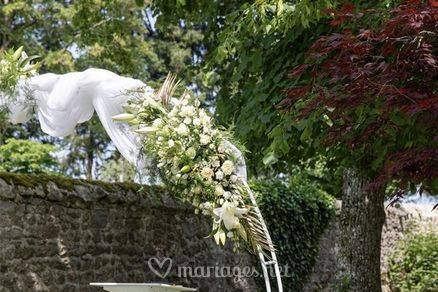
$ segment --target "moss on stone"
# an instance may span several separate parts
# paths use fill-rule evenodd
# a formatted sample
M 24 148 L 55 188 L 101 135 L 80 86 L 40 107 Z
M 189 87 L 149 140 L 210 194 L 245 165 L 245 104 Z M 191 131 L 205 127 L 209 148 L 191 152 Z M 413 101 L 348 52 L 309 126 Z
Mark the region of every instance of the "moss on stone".
M 100 181 L 68 178 L 60 175 L 38 174 L 39 175 L 15 173 L 0 172 L 0 178 L 11 184 L 23 186 L 29 188 L 34 188 L 38 186 L 42 186 L 46 189 L 47 184 L 51 182 L 55 183 L 59 188 L 64 190 L 73 191 L 76 185 L 81 185 L 85 186 L 87 185 L 98 186 L 109 192 L 116 192 L 121 190 L 137 192 L 141 191 L 149 195 L 153 194 L 159 196 L 165 192 L 165 188 L 157 187 L 143 186 L 132 182 L 116 183 L 111 183 Z
M 0 178 L 1 178 L 10 184 L 18 185 L 23 186 L 28 188 L 32 188 L 36 187 L 40 185 L 45 186 L 51 181 L 55 183 L 61 188 L 65 189 L 72 190 L 74 186 L 72 180 L 60 176 L 46 175 L 48 174 L 32 175 L 28 174 L 14 173 L 0 172 Z

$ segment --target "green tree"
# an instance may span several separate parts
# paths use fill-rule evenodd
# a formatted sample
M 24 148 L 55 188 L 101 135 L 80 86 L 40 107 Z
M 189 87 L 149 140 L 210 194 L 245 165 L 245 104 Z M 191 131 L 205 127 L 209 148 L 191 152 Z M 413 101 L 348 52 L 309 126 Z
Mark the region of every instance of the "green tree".
M 331 22 L 340 32 L 322 36 L 312 44 L 307 55 L 306 63 L 296 67 L 292 72 L 291 88 L 287 92 L 287 97 L 282 103 L 287 115 L 300 127 L 302 141 L 334 160 L 344 170 L 343 185 L 343 206 L 341 214 L 341 258 L 349 275 L 349 283 L 352 291 L 381 291 L 380 278 L 380 251 L 382 227 L 385 220 L 383 205 L 386 187 L 394 185 L 399 188 L 398 193 L 415 193 L 418 186 L 433 193 L 438 190 L 437 165 L 437 124 L 433 122 L 437 114 L 437 58 L 433 51 L 433 46 L 437 40 L 436 21 L 432 18 L 437 12 L 437 7 L 419 1 L 403 4 L 393 10 L 374 10 L 365 14 L 357 12 L 352 4 L 330 11 L 334 17 Z
M 209 90 L 215 101 L 217 120 L 224 125 L 233 124 L 238 138 L 245 142 L 250 152 L 247 157 L 253 174 L 258 175 L 266 172 L 263 161 L 275 164 L 277 170 L 286 171 L 287 167 L 296 164 L 302 155 L 307 149 L 298 145 L 299 135 L 290 119 L 284 119 L 275 108 L 283 96 L 282 90 L 289 84 L 288 75 L 291 67 L 302 62 L 304 51 L 315 37 L 326 30 L 326 26 L 317 24 L 322 15 L 322 10 L 331 5 L 331 1 L 283 1 L 276 0 L 264 1 L 219 1 L 207 5 L 208 0 L 182 4 L 180 1 L 158 0 L 153 2 L 161 13 L 157 21 L 164 23 L 171 23 L 181 18 L 189 22 L 206 23 L 204 43 L 207 50 L 202 69 L 202 86 Z M 182 6 L 176 15 L 170 8 Z M 205 10 L 198 9 L 203 6 L 209 8 Z M 280 154 L 283 159 L 279 160 Z
M 56 150 L 56 147 L 47 144 L 43 144 L 35 141 L 11 139 L 7 139 L 5 144 L 0 146 L 0 171 L 4 171 L 18 173 L 33 173 L 37 174 L 42 173 L 50 173 L 56 171 L 58 163 L 53 154 Z
M 370 157 L 371 161 L 363 160 L 347 151 L 340 156 L 326 150 L 339 150 L 336 146 L 327 148 L 321 139 L 315 139 L 321 125 L 327 125 L 332 122 L 326 119 L 323 111 L 312 111 L 316 124 L 289 114 L 282 114 L 277 107 L 286 95 L 286 89 L 294 85 L 296 81 L 290 78 L 291 69 L 305 62 L 308 49 L 319 37 L 347 28 L 358 29 L 358 22 L 352 22 L 351 27 L 344 26 L 340 29 L 330 26 L 331 16 L 323 11 L 336 5 L 338 1 L 312 1 L 308 0 L 292 1 L 275 0 L 261 1 L 222 1 L 213 3 L 205 11 L 198 8 L 202 4 L 173 0 L 155 0 L 156 7 L 161 13 L 160 17 L 170 22 L 182 18 L 189 22 L 205 24 L 207 34 L 204 40 L 207 51 L 202 69 L 204 86 L 210 89 L 216 102 L 216 117 L 225 125 L 233 124 L 238 138 L 246 142 L 251 173 L 257 176 L 267 171 L 264 165 L 270 165 L 275 172 L 292 173 L 298 166 L 312 169 L 322 163 L 327 170 L 323 172 L 324 183 L 333 186 L 332 190 L 341 196 L 343 157 L 351 163 L 368 162 L 361 166 L 361 171 L 381 166 L 385 159 L 385 139 L 380 140 L 380 151 L 375 147 L 376 157 Z M 349 170 L 344 176 L 343 203 L 343 247 L 349 247 L 349 270 L 354 278 L 364 280 L 352 282 L 353 290 L 368 291 L 379 289 L 379 244 L 381 225 L 384 219 L 383 204 L 384 186 L 372 193 L 365 187 L 371 183 L 370 179 Z M 428 151 L 407 153 L 418 159 L 417 164 L 412 160 L 406 165 L 395 164 L 387 169 L 390 178 L 395 180 L 394 172 L 409 174 L 403 170 L 410 170 L 416 183 L 422 180 L 429 182 L 434 166 L 430 149 L 421 149 Z M 362 8 L 382 9 L 387 12 L 402 1 L 352 1 Z M 427 131 L 433 123 L 419 131 L 411 131 L 411 142 L 433 143 L 432 131 Z M 371 29 L 377 27 L 389 17 L 388 13 L 383 13 L 379 18 L 363 18 L 362 27 Z M 300 81 L 303 85 L 313 80 L 315 75 L 304 75 Z M 353 118 L 353 130 L 362 129 L 363 122 Z M 405 125 L 397 125 L 393 129 L 401 126 L 403 134 L 409 133 L 408 128 L 413 119 Z M 327 90 L 336 89 L 334 85 L 325 83 L 322 87 Z M 181 9 L 175 14 L 169 9 L 179 5 Z M 396 139 L 395 131 L 387 134 Z M 437 88 L 429 83 L 425 88 Z M 403 119 L 396 115 L 394 117 L 403 123 Z M 399 155 L 399 161 L 403 161 L 405 156 Z M 413 67 L 421 73 L 423 68 Z M 374 158 L 380 159 L 372 165 Z M 399 143 L 408 142 L 402 138 Z M 349 84 L 356 84 L 353 79 Z M 366 111 L 362 118 L 367 118 Z M 365 153 L 368 148 L 362 147 Z M 398 161 L 395 155 L 392 160 Z M 347 103 L 354 101 L 346 99 Z M 295 105 L 294 100 L 289 103 Z
M 133 182 L 135 178 L 136 172 L 135 167 L 123 158 L 121 157 L 109 159 L 103 163 L 102 167 L 99 173 L 99 179 L 104 181 L 113 182 L 124 182 L 128 181 Z
M 203 50 L 197 46 L 203 36 L 197 29 L 187 28 L 181 22 L 158 31 L 154 26 L 155 20 L 148 7 L 148 1 L 121 0 L 103 1 L 98 0 L 86 1 L 55 1 L 3 0 L 0 9 L 0 50 L 23 45 L 29 54 L 41 56 L 42 66 L 40 72 L 63 73 L 82 70 L 92 67 L 107 69 L 119 74 L 141 79 L 153 87 L 171 71 L 176 73 L 185 80 L 188 73 L 187 68 L 191 66 L 193 58 Z M 112 149 L 109 139 L 95 117 L 91 121 L 80 126 L 74 139 L 63 139 L 63 148 L 70 150 L 64 168 L 68 174 L 85 175 L 92 179 L 104 154 Z M 5 137 L 34 138 L 49 142 L 60 141 L 46 136 L 39 130 L 38 122 L 32 121 L 24 126 L 12 126 L 2 130 Z

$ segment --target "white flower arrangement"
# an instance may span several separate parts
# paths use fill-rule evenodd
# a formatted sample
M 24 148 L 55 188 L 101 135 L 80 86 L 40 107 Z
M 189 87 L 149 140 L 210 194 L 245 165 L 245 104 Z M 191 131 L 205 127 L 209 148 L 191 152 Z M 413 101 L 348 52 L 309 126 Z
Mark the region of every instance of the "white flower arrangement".
M 236 168 L 237 163 L 236 148 L 229 143 L 230 136 L 227 132 L 216 128 L 208 112 L 200 107 L 200 101 L 186 93 L 177 101 L 171 99 L 174 90 L 174 78 L 169 77 L 161 89 L 153 94 L 145 92 L 135 96 L 125 105 L 125 113 L 112 117 L 118 121 L 128 123 L 141 138 L 141 142 L 146 155 L 155 160 L 162 180 L 174 189 L 173 193 L 195 206 L 196 210 L 213 218 L 213 226 L 211 234 L 218 244 L 225 245 L 227 237 L 235 242 L 235 248 L 243 243 L 260 252 L 260 248 L 271 251 L 274 249 L 259 211 L 252 204 L 256 203 L 245 180 L 239 177 Z M 35 75 L 39 65 L 30 63 L 35 57 L 28 57 L 21 48 L 15 51 L 0 52 L 0 114 L 8 113 L 8 104 L 18 101 L 14 98 L 18 85 L 24 80 Z
M 155 159 L 162 180 L 184 200 L 195 206 L 197 212 L 213 217 L 212 235 L 218 244 L 225 244 L 227 238 L 231 239 L 237 248 L 241 243 L 248 243 L 254 250 L 257 245 L 268 249 L 272 247 L 266 243 L 260 223 L 254 213 L 249 201 L 247 186 L 238 176 L 236 170 L 236 159 L 226 143 L 230 136 L 224 131 L 216 129 L 209 114 L 200 107 L 200 101 L 185 92 L 178 101 L 170 98 L 174 91 L 174 77 L 168 77 L 161 89 L 153 94 L 144 94 L 131 99 L 125 107 L 126 112 L 112 118 L 117 121 L 130 123 L 135 132 L 141 135 L 141 142 L 147 156 Z

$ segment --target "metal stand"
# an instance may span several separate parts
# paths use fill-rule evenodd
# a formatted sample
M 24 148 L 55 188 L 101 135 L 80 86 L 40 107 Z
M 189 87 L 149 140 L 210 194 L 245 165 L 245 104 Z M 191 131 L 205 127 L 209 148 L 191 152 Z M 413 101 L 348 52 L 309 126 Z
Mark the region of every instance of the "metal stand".
M 266 291 L 271 292 L 271 282 L 268 271 L 268 266 L 274 266 L 275 275 L 277 284 L 278 292 L 283 292 L 283 289 L 281 275 L 278 263 L 276 254 L 274 250 L 274 246 L 265 222 L 259 208 L 253 193 L 247 183 L 243 182 L 248 191 L 251 201 L 254 207 L 256 213 L 261 223 L 266 237 L 268 241 L 271 248 L 270 254 L 271 258 L 267 260 L 265 253 L 263 253 L 262 248 L 258 245 L 258 253 L 265 281 Z

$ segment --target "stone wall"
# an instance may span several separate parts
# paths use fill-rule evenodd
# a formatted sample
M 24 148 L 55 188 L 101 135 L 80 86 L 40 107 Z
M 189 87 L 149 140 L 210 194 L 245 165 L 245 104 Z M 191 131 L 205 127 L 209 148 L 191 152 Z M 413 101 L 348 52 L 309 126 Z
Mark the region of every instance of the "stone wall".
M 103 291 L 98 288 L 88 286 L 89 282 L 161 282 L 195 287 L 202 291 L 257 291 L 253 277 L 227 277 L 228 268 L 258 265 L 255 257 L 246 253 L 233 253 L 230 248 L 219 248 L 211 238 L 204 238 L 210 231 L 209 219 L 195 214 L 191 207 L 174 200 L 163 189 L 151 188 L 140 190 L 137 185 L 115 184 L 69 180 L 56 177 L 0 174 L 0 291 Z M 226 267 L 222 272 L 225 277 L 216 277 L 217 267 Z M 204 267 L 204 275 L 194 273 L 197 266 Z

